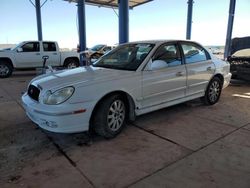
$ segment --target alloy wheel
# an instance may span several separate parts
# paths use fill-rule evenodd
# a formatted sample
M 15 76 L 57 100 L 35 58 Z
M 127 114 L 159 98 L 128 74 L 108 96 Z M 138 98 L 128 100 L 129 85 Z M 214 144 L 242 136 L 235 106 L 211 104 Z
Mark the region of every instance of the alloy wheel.
M 110 106 L 107 118 L 107 122 L 109 129 L 113 131 L 118 131 L 116 130 L 120 129 L 124 122 L 125 118 L 125 105 L 122 100 L 115 100 Z
M 69 63 L 67 67 L 68 69 L 72 69 L 77 67 L 76 63 L 72 62 L 70 63 Z
M 218 98 L 219 97 L 221 88 L 220 87 L 220 83 L 218 81 L 214 81 L 210 86 L 208 94 L 209 99 L 211 102 L 215 102 Z
M 2 76 L 6 76 L 9 72 L 10 71 L 7 65 L 3 64 L 0 64 L 0 75 Z

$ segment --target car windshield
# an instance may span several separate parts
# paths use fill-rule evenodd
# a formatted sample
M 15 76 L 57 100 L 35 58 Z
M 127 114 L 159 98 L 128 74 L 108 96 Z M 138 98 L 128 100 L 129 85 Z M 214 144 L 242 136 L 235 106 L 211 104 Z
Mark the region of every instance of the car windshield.
M 11 48 L 11 50 L 15 50 L 24 44 L 26 42 L 22 42 L 20 43 L 15 46 Z
M 104 47 L 106 45 L 102 45 L 100 44 L 98 45 L 93 46 L 95 47 L 89 48 L 93 51 L 98 51 Z
M 140 65 L 147 56 L 154 46 L 154 44 L 144 43 L 133 43 L 131 44 L 127 44 L 119 46 L 105 55 L 103 56 L 97 61 L 92 65 L 95 67 L 101 67 L 114 69 L 127 70 L 135 71 Z

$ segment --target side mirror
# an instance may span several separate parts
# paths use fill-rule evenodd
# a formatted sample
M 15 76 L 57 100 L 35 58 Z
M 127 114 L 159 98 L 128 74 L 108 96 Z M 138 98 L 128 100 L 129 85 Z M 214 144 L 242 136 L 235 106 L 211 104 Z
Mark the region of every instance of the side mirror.
M 17 47 L 17 52 L 23 52 L 23 50 L 20 46 L 18 49 Z

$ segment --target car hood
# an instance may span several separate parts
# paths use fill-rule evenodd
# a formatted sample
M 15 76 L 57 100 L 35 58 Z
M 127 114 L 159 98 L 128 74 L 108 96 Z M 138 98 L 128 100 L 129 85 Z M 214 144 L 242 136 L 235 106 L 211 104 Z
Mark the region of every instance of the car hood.
M 10 49 L 2 49 L 1 48 L 0 53 L 4 53 L 4 54 L 8 53 L 12 53 L 14 52 Z
M 3 48 L 5 49 L 0 49 L 0 52 L 5 51 L 10 51 L 12 49 L 10 48 Z
M 127 71 L 111 69 L 102 68 L 90 66 L 86 67 L 81 67 L 73 69 L 67 70 L 57 71 L 45 74 L 37 77 L 32 80 L 31 83 L 32 84 L 37 86 L 41 89 L 51 90 L 55 90 L 63 87 L 70 86 L 74 85 L 85 86 L 107 81 L 116 79 L 116 80 L 121 78 L 130 76 L 133 72 L 131 71 Z

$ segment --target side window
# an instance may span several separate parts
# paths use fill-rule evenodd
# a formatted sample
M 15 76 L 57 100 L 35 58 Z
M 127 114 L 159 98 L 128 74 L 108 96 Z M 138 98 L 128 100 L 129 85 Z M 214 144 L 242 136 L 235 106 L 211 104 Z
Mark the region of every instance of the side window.
M 164 45 L 158 48 L 154 56 L 153 62 L 152 64 L 153 68 L 157 63 L 157 67 L 159 64 L 159 67 L 158 68 L 156 67 L 154 68 L 158 69 L 169 67 L 172 67 L 177 66 L 182 64 L 179 52 L 177 46 L 173 44 L 166 44 L 168 45 Z
M 55 43 L 51 42 L 43 42 L 43 47 L 44 51 L 56 51 L 56 47 Z
M 39 44 L 38 42 L 31 42 L 27 43 L 22 46 L 23 52 L 39 52 L 40 51 Z
M 205 49 L 204 49 L 201 47 L 197 45 L 193 44 L 183 44 L 181 45 L 182 47 L 185 58 L 186 65 L 187 64 L 189 64 L 197 62 L 206 61 L 208 59 L 206 53 Z

